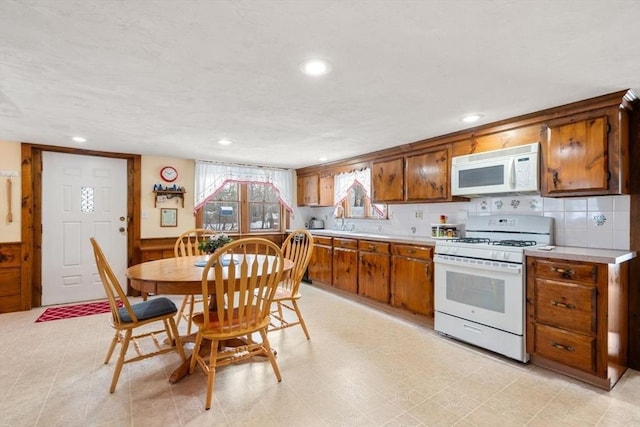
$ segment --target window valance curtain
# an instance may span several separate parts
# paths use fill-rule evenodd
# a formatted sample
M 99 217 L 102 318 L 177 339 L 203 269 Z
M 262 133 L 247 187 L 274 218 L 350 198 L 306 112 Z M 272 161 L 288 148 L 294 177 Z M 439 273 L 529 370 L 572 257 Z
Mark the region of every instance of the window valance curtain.
M 278 192 L 280 201 L 283 203 L 287 210 L 292 211 L 293 177 L 293 172 L 290 170 L 276 169 L 248 166 L 219 164 L 201 161 L 196 161 L 195 170 L 195 210 L 200 208 L 229 182 L 252 183 L 261 183 L 268 184 L 274 187 Z
M 340 204 L 347 198 L 349 190 L 357 183 L 361 185 L 364 189 L 365 193 L 368 198 L 371 198 L 371 170 L 368 168 L 346 173 L 342 173 L 334 176 L 334 196 L 335 204 Z

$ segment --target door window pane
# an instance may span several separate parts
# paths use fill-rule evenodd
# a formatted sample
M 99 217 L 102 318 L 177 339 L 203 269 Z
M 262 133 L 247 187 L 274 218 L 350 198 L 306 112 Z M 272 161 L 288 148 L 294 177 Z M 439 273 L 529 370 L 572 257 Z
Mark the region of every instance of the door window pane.
M 86 213 L 90 212 L 94 212 L 95 208 L 94 189 L 93 187 L 86 187 L 82 186 L 81 189 L 80 199 L 81 205 L 81 212 Z

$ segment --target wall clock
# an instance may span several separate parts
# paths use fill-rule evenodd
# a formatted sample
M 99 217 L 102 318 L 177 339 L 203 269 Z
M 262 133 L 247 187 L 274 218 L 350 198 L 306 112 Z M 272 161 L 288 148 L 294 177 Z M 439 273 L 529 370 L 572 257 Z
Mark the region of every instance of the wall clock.
M 178 174 L 177 170 L 173 167 L 169 166 L 166 166 L 161 169 L 160 174 L 161 178 L 165 181 L 168 182 L 172 182 L 176 180 L 178 176 Z

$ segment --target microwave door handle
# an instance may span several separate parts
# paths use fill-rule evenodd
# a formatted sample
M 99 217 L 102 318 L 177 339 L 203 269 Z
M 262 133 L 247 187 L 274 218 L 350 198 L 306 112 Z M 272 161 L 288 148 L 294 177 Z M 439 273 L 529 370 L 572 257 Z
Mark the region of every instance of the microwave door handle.
M 515 162 L 515 158 L 511 158 L 510 161 L 509 166 L 509 170 L 508 175 L 509 173 L 509 185 L 511 190 L 515 190 L 516 186 L 516 179 Z

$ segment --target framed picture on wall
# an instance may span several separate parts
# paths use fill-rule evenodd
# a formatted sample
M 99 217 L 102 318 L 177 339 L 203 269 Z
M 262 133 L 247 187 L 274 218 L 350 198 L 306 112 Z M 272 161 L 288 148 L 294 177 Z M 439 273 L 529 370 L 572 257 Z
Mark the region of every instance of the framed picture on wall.
M 177 214 L 178 208 L 161 208 L 160 215 L 161 215 L 160 222 L 160 227 L 177 227 Z

